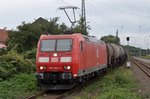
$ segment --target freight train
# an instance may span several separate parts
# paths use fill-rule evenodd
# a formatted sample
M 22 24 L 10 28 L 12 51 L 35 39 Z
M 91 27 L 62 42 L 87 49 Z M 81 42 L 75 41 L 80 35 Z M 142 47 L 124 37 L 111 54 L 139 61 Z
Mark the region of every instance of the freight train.
M 96 76 L 101 74 L 101 73 L 106 71 L 107 68 L 114 68 L 115 66 L 123 64 L 126 60 L 127 58 L 127 54 L 125 50 L 119 45 L 111 44 L 106 43 L 100 40 L 99 40 L 92 36 L 86 36 L 79 33 L 75 33 L 73 34 L 53 35 L 41 35 L 40 39 L 39 39 L 36 57 L 36 68 L 37 72 L 36 77 L 37 77 L 38 85 L 43 89 L 53 90 L 70 89 L 77 85 L 87 81 Z

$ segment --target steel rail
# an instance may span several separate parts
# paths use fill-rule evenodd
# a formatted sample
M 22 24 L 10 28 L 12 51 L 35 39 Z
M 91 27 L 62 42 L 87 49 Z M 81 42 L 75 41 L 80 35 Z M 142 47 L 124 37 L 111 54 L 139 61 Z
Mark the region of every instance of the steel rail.
M 131 61 L 139 67 L 148 77 L 150 77 L 150 73 L 145 70 L 141 65 L 145 66 L 146 67 L 148 66 L 143 65 L 145 63 L 138 62 L 140 61 L 134 58 L 132 58 Z M 148 67 L 149 69 L 149 66 Z
M 27 98 L 28 99 L 35 99 L 42 95 L 43 95 L 48 91 L 46 90 L 47 91 L 43 91 L 39 93 L 38 93 Z
M 140 60 L 137 61 L 139 62 L 145 66 L 146 67 L 150 69 L 150 66 L 142 61 Z

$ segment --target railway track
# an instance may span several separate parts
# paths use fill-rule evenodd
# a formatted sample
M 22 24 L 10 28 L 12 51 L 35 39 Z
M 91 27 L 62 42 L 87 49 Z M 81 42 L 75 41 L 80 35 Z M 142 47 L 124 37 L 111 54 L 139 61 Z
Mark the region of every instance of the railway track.
M 77 86 L 73 89 L 66 91 L 68 90 L 64 91 L 63 90 L 61 91 L 46 91 L 48 90 L 44 91 L 43 91 L 35 95 L 29 97 L 26 99 L 51 99 L 49 98 L 54 99 L 62 99 L 68 96 L 73 93 L 78 92 L 84 87 L 85 87 L 97 80 L 103 76 L 107 74 L 106 73 L 102 73 L 104 74 L 101 74 L 101 76 L 96 76 L 98 77 L 94 78 L 93 79 L 78 86 Z M 47 98 L 45 98 L 46 95 Z
M 150 66 L 142 61 L 138 59 L 132 58 L 131 61 L 139 67 L 149 78 L 150 76 Z
M 69 92 L 67 91 L 47 91 L 49 90 L 42 92 L 38 94 L 28 97 L 27 99 L 61 99 L 65 97 L 65 95 Z

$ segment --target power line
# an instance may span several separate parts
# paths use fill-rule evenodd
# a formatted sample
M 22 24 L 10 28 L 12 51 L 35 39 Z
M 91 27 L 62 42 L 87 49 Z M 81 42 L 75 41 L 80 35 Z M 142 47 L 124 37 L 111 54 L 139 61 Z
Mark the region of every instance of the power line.
M 128 14 L 140 17 L 146 18 L 150 18 L 149 16 L 145 16 L 136 14 L 137 13 L 130 12 L 126 10 L 120 9 L 116 7 L 109 5 L 106 4 L 101 2 L 102 3 L 98 3 L 104 6 L 110 7 L 111 8 L 115 10 L 117 10 L 121 12 L 124 12 Z
M 112 25 L 116 27 L 119 27 L 116 25 L 106 17 L 103 15 L 102 14 L 100 11 L 101 10 L 99 10 L 93 5 L 89 2 L 88 2 L 90 6 L 96 10 L 97 11 L 98 11 L 102 18 L 104 18 L 106 20 Z
M 98 26 L 104 30 L 110 33 L 112 33 L 104 27 L 99 24 L 93 20 L 91 19 L 87 19 L 91 21 Z M 68 3 L 63 0 L 60 0 L 60 1 L 69 6 L 70 6 L 72 5 Z M 77 9 L 78 14 L 80 14 L 80 13 Z
M 60 1 L 69 6 L 71 6 L 71 5 L 63 0 L 60 0 Z
M 98 26 L 104 30 L 110 33 L 112 33 L 104 27 L 93 20 L 91 19 L 87 19 L 91 21 Z

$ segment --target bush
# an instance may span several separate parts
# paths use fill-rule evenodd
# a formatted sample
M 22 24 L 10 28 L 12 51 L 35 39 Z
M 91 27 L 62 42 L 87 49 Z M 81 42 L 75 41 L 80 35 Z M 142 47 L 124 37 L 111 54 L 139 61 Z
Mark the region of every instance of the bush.
M 7 53 L 7 49 L 2 49 L 4 48 L 0 49 L 0 55 L 6 54 Z
M 14 75 L 14 74 L 21 73 L 33 73 L 31 72 L 35 71 L 35 66 L 32 62 L 31 60 L 25 59 L 24 59 L 23 55 L 19 54 L 14 51 L 11 51 L 9 52 L 5 55 L 0 56 L 0 61 L 1 59 L 0 64 L 0 78 L 2 79 L 6 79 Z
M 25 52 L 24 57 L 27 59 L 35 59 L 36 57 L 36 48 L 33 49 L 29 51 Z

